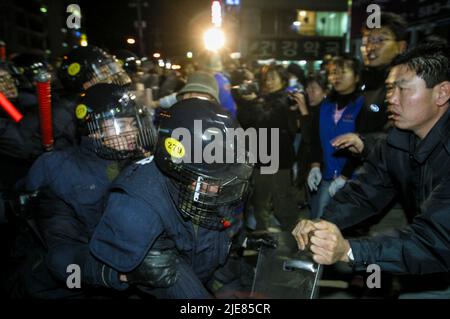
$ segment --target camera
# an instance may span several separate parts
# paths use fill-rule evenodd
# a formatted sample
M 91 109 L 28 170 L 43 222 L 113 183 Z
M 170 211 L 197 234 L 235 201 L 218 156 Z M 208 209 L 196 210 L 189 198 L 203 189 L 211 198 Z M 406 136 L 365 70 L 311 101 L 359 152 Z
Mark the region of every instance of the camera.
M 254 81 L 254 77 L 250 71 L 244 67 L 240 67 L 233 72 L 231 76 L 232 89 L 236 95 L 241 96 L 239 97 L 254 94 L 258 95 L 259 91 L 259 87 L 258 82 Z
M 251 82 L 245 82 L 241 84 L 236 87 L 237 91 L 240 96 L 255 94 L 258 94 L 259 90 L 259 88 L 258 83 L 249 81 Z
M 287 89 L 288 104 L 291 105 L 296 105 L 297 103 L 292 94 L 299 93 L 303 94 L 305 97 L 306 99 L 306 93 L 302 89 L 295 87 L 296 88 L 291 88 Z

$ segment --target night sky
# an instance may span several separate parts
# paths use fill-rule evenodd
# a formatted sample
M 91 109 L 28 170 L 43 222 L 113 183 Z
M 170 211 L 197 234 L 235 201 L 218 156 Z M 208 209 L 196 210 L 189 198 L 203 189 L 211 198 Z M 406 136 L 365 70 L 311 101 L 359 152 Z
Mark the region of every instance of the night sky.
M 195 50 L 195 45 L 201 43 L 201 36 L 194 26 L 200 24 L 208 23 L 211 0 L 146 0 L 149 6 L 143 9 L 143 18 L 147 23 L 147 27 L 144 31 L 144 36 L 147 54 L 158 51 L 167 56 L 184 55 L 187 50 Z M 111 1 L 98 1 L 80 0 L 79 3 L 83 17 L 82 23 L 88 36 L 89 43 L 113 50 L 121 48 L 126 48 L 138 53 L 138 45 L 129 45 L 125 42 L 127 37 L 137 38 L 137 31 L 134 27 L 134 22 L 137 18 L 137 10 L 127 5 L 133 0 Z

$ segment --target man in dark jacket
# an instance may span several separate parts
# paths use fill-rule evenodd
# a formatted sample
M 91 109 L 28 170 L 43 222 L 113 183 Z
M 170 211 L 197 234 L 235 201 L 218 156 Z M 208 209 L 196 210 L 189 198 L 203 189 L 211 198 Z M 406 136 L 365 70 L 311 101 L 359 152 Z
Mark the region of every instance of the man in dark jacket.
M 448 47 L 440 46 L 421 46 L 395 59 L 390 75 L 393 79 L 389 101 L 390 118 L 395 126 L 386 139 L 380 139 L 365 164 L 365 172 L 354 182 L 349 183 L 342 191 L 338 193 L 327 208 L 323 221 L 316 223 L 309 221 L 301 221 L 293 231 L 301 250 L 309 241 L 316 261 L 322 264 L 332 264 L 338 261 L 352 262 L 358 270 L 363 270 L 369 264 L 378 264 L 382 270 L 395 273 L 424 274 L 449 272 L 450 268 L 450 224 L 449 220 L 450 202 L 449 190 L 450 184 L 450 60 Z M 397 195 L 403 196 L 407 204 L 405 209 L 411 220 L 410 225 L 390 235 L 382 235 L 366 239 L 345 240 L 339 230 L 347 228 L 377 214 Z M 310 240 L 307 234 L 314 232 Z

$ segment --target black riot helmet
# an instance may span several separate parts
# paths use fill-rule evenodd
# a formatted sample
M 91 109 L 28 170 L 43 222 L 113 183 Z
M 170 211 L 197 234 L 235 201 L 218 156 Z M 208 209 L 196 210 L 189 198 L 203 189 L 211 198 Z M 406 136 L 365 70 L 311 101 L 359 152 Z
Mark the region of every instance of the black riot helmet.
M 50 72 L 50 66 L 44 56 L 40 54 L 34 53 L 21 53 L 14 56 L 11 60 L 14 66 L 14 76 L 18 79 L 19 83 L 19 88 L 29 90 L 34 88 L 34 84 L 36 75 L 42 72 Z
M 58 76 L 65 89 L 74 92 L 79 93 L 93 85 L 100 83 L 112 83 L 120 85 L 126 85 L 131 83 L 131 79 L 116 60 L 109 54 L 100 48 L 93 46 L 79 47 L 74 49 L 64 56 L 60 67 L 58 71 Z
M 152 123 L 150 114 L 143 108 L 136 104 L 134 94 L 125 87 L 114 84 L 99 83 L 91 87 L 85 92 L 80 94 L 79 102 L 76 108 L 76 116 L 80 123 L 83 135 L 87 136 L 94 141 L 96 153 L 102 158 L 115 160 L 132 159 L 137 159 L 150 155 L 153 151 L 156 141 L 156 132 Z
M 167 110 L 161 113 L 161 121 L 159 129 L 158 141 L 155 153 L 155 161 L 159 169 L 169 177 L 178 190 L 176 195 L 171 194 L 177 206 L 183 217 L 190 218 L 192 222 L 208 229 L 220 230 L 228 227 L 233 223 L 232 216 L 242 201 L 247 192 L 249 179 L 253 171 L 253 165 L 249 163 L 249 157 L 244 145 L 237 146 L 236 129 L 243 131 L 229 113 L 218 104 L 205 100 L 193 98 L 180 101 Z
M 116 58 L 125 70 L 130 76 L 132 76 L 140 72 L 142 72 L 142 62 L 140 58 L 135 54 L 132 52 L 128 50 L 120 50 L 114 53 Z
M 18 96 L 17 79 L 12 76 L 14 67 L 11 63 L 0 63 L 0 92 L 8 98 L 9 100 L 14 101 Z

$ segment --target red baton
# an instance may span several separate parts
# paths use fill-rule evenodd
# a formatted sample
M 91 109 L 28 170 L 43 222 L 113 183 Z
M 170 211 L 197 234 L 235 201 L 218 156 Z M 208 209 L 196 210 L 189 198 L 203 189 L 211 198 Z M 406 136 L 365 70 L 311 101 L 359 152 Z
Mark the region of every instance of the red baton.
M 4 42 L 2 41 L 0 41 L 0 62 L 5 62 L 6 60 L 6 46 Z
M 45 150 L 48 151 L 52 150 L 54 141 L 53 138 L 52 114 L 51 107 L 51 96 L 50 77 L 50 73 L 42 72 L 37 75 L 36 79 L 37 83 L 36 83 L 38 99 L 39 107 L 40 120 L 41 134 L 41 142 Z
M 0 92 L 0 105 L 15 122 L 19 122 L 23 117 L 23 116 L 13 104 Z

